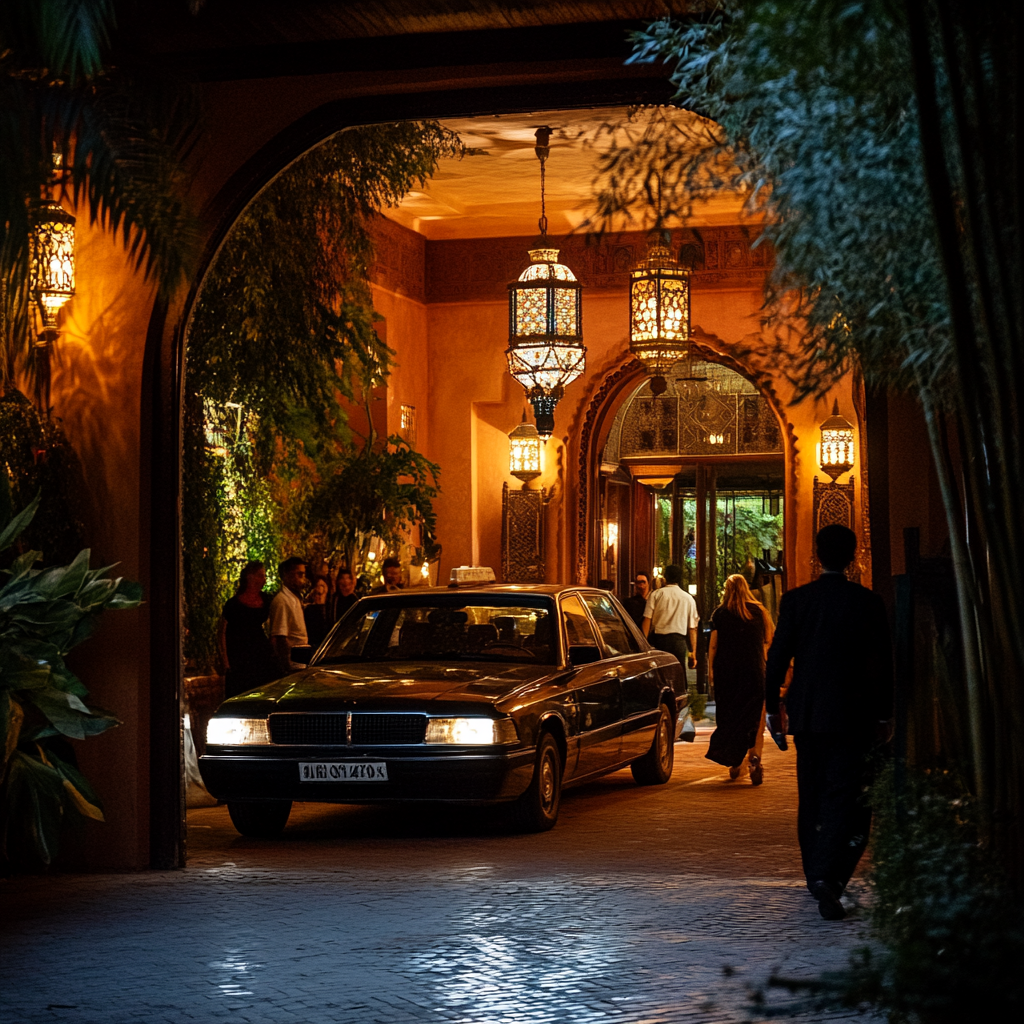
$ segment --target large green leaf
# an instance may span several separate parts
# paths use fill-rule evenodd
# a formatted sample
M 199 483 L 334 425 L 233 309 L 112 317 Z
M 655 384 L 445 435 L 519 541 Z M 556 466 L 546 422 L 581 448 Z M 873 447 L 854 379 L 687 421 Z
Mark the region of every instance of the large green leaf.
M 0 532 L 0 553 L 12 545 L 15 540 L 31 521 L 39 507 L 40 497 L 38 494 L 30 504 L 7 523 Z
M 63 734 L 74 739 L 84 739 L 88 736 L 97 735 L 121 723 L 116 717 L 103 713 L 92 713 L 76 695 L 48 688 L 41 690 L 33 690 L 25 692 L 25 696 Z
M 7 856 L 15 861 L 33 858 L 48 866 L 56 856 L 62 824 L 65 794 L 64 781 L 55 769 L 44 764 L 37 758 L 18 749 L 12 756 L 3 792 L 6 803 L 4 845 Z

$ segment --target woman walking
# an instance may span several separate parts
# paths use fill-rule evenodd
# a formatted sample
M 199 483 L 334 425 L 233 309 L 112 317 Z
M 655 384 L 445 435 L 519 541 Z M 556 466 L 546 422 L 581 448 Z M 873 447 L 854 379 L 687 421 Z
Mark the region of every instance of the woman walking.
M 263 592 L 266 581 L 266 572 L 263 562 L 250 560 L 242 570 L 235 595 L 225 603 L 219 625 L 218 642 L 222 667 L 225 673 L 225 698 L 232 697 L 264 685 L 275 677 L 271 643 L 263 627 L 268 619 L 271 597 Z
M 726 579 L 721 605 L 712 614 L 709 653 L 709 679 L 714 686 L 716 713 L 716 729 L 711 739 L 706 758 L 728 767 L 731 780 L 739 777 L 744 761 L 748 761 L 751 784 L 760 785 L 763 780 L 761 757 L 765 719 L 765 675 L 766 653 L 773 634 L 773 625 L 767 610 L 753 595 L 743 574 L 733 574 Z

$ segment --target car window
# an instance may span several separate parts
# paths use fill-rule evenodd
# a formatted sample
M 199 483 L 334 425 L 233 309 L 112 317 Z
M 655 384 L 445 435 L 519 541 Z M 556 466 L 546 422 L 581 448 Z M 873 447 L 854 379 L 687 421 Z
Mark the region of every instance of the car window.
M 620 655 L 636 653 L 640 648 L 634 636 L 625 624 L 610 598 L 601 594 L 584 594 L 583 598 L 593 617 L 606 647 L 612 655 Z
M 357 662 L 466 660 L 553 664 L 556 659 L 550 605 L 536 606 L 485 603 L 485 598 L 479 602 L 435 600 L 387 602 L 359 613 L 357 609 L 338 624 L 317 664 Z
M 568 596 L 561 601 L 561 612 L 567 639 L 567 643 L 570 648 L 576 646 L 599 646 L 592 626 L 581 601 L 577 595 L 573 594 Z

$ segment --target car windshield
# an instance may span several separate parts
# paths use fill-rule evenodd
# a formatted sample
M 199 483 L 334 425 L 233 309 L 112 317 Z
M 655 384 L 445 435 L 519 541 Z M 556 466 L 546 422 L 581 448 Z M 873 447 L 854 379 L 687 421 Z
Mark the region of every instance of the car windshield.
M 557 661 L 550 604 L 542 598 L 530 603 L 522 599 L 507 604 L 488 596 L 435 596 L 419 601 L 406 597 L 399 601 L 367 601 L 365 609 L 357 608 L 338 625 L 315 664 L 398 661 L 436 662 L 453 660 L 553 664 Z

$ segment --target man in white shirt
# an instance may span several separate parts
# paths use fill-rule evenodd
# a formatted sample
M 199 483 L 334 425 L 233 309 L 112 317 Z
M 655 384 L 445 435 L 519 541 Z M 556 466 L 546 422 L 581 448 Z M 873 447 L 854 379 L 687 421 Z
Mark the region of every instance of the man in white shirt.
M 697 630 L 699 619 L 695 599 L 679 586 L 682 579 L 682 570 L 677 565 L 668 565 L 664 572 L 665 586 L 651 592 L 647 600 L 642 626 L 643 631 L 654 647 L 677 656 L 680 664 L 692 668 L 696 668 Z M 687 637 L 691 654 L 687 654 Z
M 278 670 L 282 676 L 304 668 L 301 664 L 292 662 L 290 654 L 292 648 L 309 645 L 300 595 L 306 584 L 306 564 L 300 557 L 292 556 L 278 566 L 282 586 L 271 602 L 269 620 L 271 641 Z

